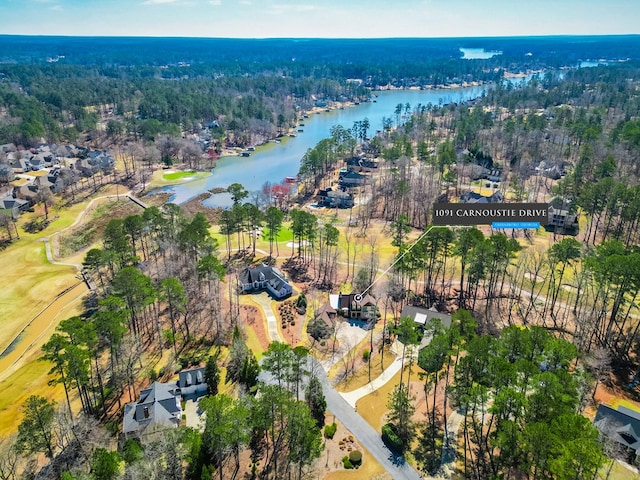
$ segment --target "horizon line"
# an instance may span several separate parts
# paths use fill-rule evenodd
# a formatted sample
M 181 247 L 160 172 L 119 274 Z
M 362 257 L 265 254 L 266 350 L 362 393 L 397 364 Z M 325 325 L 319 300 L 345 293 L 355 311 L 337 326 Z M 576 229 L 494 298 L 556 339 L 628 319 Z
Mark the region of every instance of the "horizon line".
M 214 40 L 364 40 L 436 40 L 459 39 L 509 39 L 532 38 L 567 38 L 590 37 L 640 37 L 640 33 L 609 33 L 587 34 L 537 34 L 477 36 L 435 36 L 431 37 L 409 36 L 371 37 L 322 37 L 318 36 L 302 37 L 219 37 L 195 36 L 173 35 L 94 35 L 80 34 L 74 35 L 64 34 L 31 34 L 9 33 L 0 33 L 0 38 L 13 37 L 20 37 L 43 38 L 47 37 L 68 38 L 117 38 L 140 39 L 191 39 Z

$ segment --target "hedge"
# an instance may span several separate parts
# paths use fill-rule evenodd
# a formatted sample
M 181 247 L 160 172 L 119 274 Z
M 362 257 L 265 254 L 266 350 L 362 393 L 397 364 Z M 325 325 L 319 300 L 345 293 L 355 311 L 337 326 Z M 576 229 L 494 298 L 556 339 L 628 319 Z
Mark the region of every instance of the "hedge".
M 403 443 L 397 435 L 395 431 L 394 425 L 391 423 L 386 423 L 382 428 L 382 439 L 385 444 L 391 450 L 397 453 L 402 453 L 404 449 Z

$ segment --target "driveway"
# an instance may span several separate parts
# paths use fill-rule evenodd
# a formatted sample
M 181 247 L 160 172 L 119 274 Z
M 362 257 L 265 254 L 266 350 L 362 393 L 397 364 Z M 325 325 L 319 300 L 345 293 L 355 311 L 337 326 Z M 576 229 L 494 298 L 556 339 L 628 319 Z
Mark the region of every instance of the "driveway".
M 201 432 L 204 430 L 204 413 L 199 408 L 199 399 L 194 400 L 190 399 L 185 402 L 185 408 L 183 412 L 185 415 L 185 422 L 187 427 L 193 428 Z
M 278 341 L 282 342 L 283 341 L 279 334 L 277 323 L 277 319 L 271 307 L 271 298 L 268 293 L 264 292 L 252 295 L 252 300 L 260 306 L 264 313 L 267 321 L 267 329 L 270 342 Z

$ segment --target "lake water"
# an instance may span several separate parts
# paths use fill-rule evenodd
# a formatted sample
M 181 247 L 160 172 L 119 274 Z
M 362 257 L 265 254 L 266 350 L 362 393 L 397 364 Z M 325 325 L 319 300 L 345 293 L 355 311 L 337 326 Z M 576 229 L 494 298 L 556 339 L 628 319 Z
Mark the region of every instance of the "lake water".
M 395 121 L 395 110 L 397 105 L 409 103 L 412 110 L 419 104 L 426 105 L 430 103 L 434 105 L 466 101 L 480 96 L 487 87 L 483 86 L 432 90 L 393 90 L 374 93 L 378 96 L 373 101 L 317 114 L 311 114 L 304 121 L 303 132 L 296 132 L 296 138 L 284 137 L 281 142 L 259 147 L 248 157 L 225 157 L 219 160 L 210 177 L 166 188 L 173 193 L 171 201 L 178 204 L 183 203 L 208 190 L 215 188 L 225 188 L 236 182 L 240 183 L 250 192 L 259 191 L 266 181 L 274 184 L 282 182 L 285 177 L 297 175 L 301 159 L 308 149 L 313 148 L 320 140 L 330 137 L 330 129 L 336 125 L 342 125 L 346 128 L 351 128 L 354 122 L 368 118 L 370 125 L 369 136 L 373 135 L 376 130 L 382 130 L 382 117 L 390 117 Z M 208 206 L 229 206 L 231 202 L 228 194 L 217 194 L 202 203 Z
M 503 51 L 488 51 L 483 48 L 462 48 L 458 49 L 463 53 L 463 59 L 489 59 L 493 57 L 498 55 L 502 55 Z

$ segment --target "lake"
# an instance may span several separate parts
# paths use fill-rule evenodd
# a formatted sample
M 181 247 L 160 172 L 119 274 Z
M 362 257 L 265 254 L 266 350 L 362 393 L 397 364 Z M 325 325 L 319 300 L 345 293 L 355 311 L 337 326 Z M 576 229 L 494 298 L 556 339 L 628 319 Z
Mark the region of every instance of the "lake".
M 502 51 L 485 50 L 484 48 L 458 48 L 463 54 L 463 59 L 489 59 L 493 57 L 498 55 L 502 55 Z
M 288 176 L 297 176 L 302 156 L 322 139 L 330 137 L 330 129 L 336 125 L 342 125 L 346 128 L 351 128 L 354 122 L 368 118 L 370 125 L 369 136 L 373 135 L 376 130 L 382 130 L 382 117 L 390 117 L 395 120 L 396 105 L 409 103 L 413 109 L 419 104 L 426 105 L 430 103 L 434 105 L 465 101 L 479 97 L 487 87 L 481 86 L 460 88 L 424 90 L 394 90 L 374 92 L 377 96 L 370 101 L 348 107 L 310 115 L 304 121 L 303 132 L 296 132 L 296 138 L 284 137 L 281 142 L 259 147 L 249 157 L 229 156 L 218 160 L 211 176 L 179 185 L 164 188 L 172 193 L 171 201 L 178 204 L 183 203 L 208 190 L 215 188 L 225 188 L 236 182 L 240 183 L 251 192 L 259 191 L 265 182 L 280 183 Z M 217 194 L 202 203 L 208 206 L 229 206 L 231 202 L 228 194 Z

